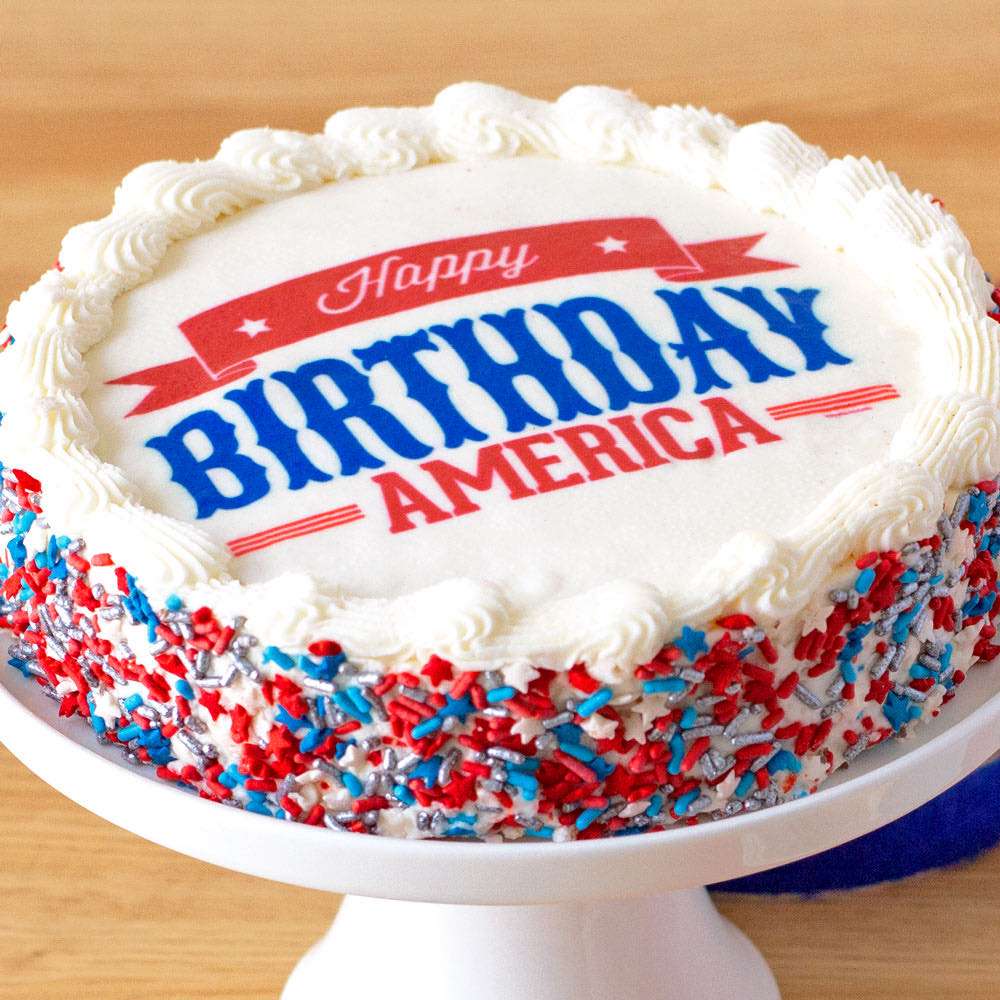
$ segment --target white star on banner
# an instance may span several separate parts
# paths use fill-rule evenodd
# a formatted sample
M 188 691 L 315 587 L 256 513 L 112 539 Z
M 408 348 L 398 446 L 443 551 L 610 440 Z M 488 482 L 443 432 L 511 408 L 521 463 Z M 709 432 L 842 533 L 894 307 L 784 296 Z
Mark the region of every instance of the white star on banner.
M 269 327 L 266 319 L 251 319 L 245 318 L 240 326 L 236 328 L 235 332 L 241 332 L 246 334 L 252 338 L 262 333 L 270 332 L 271 328 Z
M 593 244 L 602 250 L 605 255 L 618 252 L 625 253 L 626 249 L 627 241 L 609 235 L 601 241 Z

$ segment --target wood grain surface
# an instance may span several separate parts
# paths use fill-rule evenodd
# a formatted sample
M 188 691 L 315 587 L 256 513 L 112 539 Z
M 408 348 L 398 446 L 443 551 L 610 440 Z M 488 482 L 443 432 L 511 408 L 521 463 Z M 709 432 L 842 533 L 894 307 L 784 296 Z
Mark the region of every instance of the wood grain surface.
M 632 89 L 650 102 L 702 102 L 741 121 L 780 119 L 833 154 L 862 151 L 884 159 L 912 186 L 938 194 L 961 221 L 986 267 L 1000 268 L 999 114 L 1000 24 L 995 3 L 638 3 L 583 0 L 544 3 L 340 2 L 278 4 L 255 2 L 0 2 L 0 300 L 7 302 L 49 266 L 69 225 L 106 213 L 118 178 L 145 159 L 205 157 L 233 129 L 266 124 L 315 132 L 334 109 L 353 104 L 426 103 L 440 87 L 462 78 L 486 79 L 550 98 L 576 82 L 599 82 Z M 80 810 L 51 791 L 0 749 L 0 998 L 256 1000 L 275 997 L 294 961 L 333 915 L 335 898 L 220 871 L 137 840 Z M 756 940 L 773 963 L 787 1000 L 994 998 L 1000 995 L 1000 853 L 969 865 L 884 887 L 810 900 L 725 897 L 720 907 Z

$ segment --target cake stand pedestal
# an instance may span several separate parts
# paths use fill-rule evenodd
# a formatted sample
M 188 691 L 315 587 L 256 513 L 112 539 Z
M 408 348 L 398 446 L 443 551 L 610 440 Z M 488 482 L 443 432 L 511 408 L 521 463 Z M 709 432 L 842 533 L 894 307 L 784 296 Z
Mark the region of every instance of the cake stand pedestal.
M 911 811 L 970 773 L 1000 748 L 1000 678 L 995 667 L 973 669 L 955 703 L 911 737 L 867 753 L 814 796 L 722 822 L 645 835 L 565 844 L 531 843 L 495 844 L 416 842 L 346 834 L 274 820 L 200 800 L 125 763 L 115 749 L 97 746 L 80 720 L 59 720 L 40 690 L 9 669 L 0 669 L 0 740 L 37 775 L 76 802 L 125 829 L 182 853 L 234 870 L 305 887 L 349 894 L 330 932 L 298 963 L 282 1000 L 324 1000 L 355 995 L 371 1000 L 599 1000 L 774 1000 L 780 995 L 767 965 L 752 944 L 716 912 L 702 886 L 797 860 L 860 836 Z
M 398 997 L 401 990 L 391 975 L 385 987 L 371 970 L 384 969 L 387 958 L 397 970 L 429 970 L 424 979 L 408 979 L 404 994 L 412 1000 L 437 998 L 491 1000 L 697 1000 L 740 997 L 749 1000 L 777 1000 L 779 992 L 770 969 L 753 944 L 715 909 L 704 887 L 636 899 L 519 906 L 476 906 L 400 902 L 355 896 L 346 897 L 329 932 L 301 959 L 282 995 L 282 1000 L 343 996 Z

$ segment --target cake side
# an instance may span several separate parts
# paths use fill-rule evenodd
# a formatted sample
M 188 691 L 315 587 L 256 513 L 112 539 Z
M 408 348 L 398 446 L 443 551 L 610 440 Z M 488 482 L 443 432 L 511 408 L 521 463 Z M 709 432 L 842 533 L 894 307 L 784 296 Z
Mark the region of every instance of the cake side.
M 158 776 L 206 798 L 278 818 L 352 832 L 430 838 L 566 840 L 663 830 L 670 825 L 733 816 L 811 793 L 835 769 L 936 712 L 954 697 L 968 670 L 996 657 L 997 563 L 1000 553 L 999 487 L 994 479 L 963 491 L 932 534 L 892 551 L 870 552 L 838 570 L 836 587 L 817 594 L 807 614 L 764 627 L 744 612 L 684 625 L 655 657 L 610 686 L 580 663 L 564 673 L 527 666 L 464 673 L 438 655 L 402 671 L 376 672 L 351 662 L 336 641 L 317 632 L 304 650 L 281 648 L 247 632 L 244 618 L 219 618 L 211 607 L 188 607 L 175 595 L 154 607 L 128 570 L 46 523 L 42 485 L 22 470 L 5 470 L 1 523 L 9 539 L 0 626 L 13 632 L 9 663 L 58 702 L 60 714 L 85 719 L 100 741 L 118 746 L 128 761 L 155 767 Z

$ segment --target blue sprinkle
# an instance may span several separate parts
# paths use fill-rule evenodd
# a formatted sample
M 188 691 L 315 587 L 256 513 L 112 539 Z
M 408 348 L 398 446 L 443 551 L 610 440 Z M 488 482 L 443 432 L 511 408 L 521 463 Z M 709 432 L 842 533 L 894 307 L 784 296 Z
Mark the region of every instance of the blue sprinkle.
M 579 726 L 573 723 L 566 723 L 550 730 L 556 736 L 560 743 L 564 741 L 575 743 L 579 743 L 583 736 L 583 731 Z
M 345 689 L 347 694 L 356 707 L 358 716 L 370 716 L 371 705 L 358 687 L 352 686 Z
M 523 832 L 526 837 L 532 837 L 542 839 L 552 839 L 554 832 L 553 828 L 549 826 L 544 826 L 537 829 L 525 828 Z
M 294 733 L 303 728 L 311 728 L 309 721 L 303 717 L 293 717 L 284 707 L 279 705 L 276 714 L 276 721 L 284 725 Z
M 687 690 L 688 682 L 679 677 L 670 677 L 668 678 L 659 678 L 645 681 L 643 684 L 643 692 L 649 694 L 666 692 L 671 693 L 680 693 Z
M 540 761 L 536 758 L 527 758 L 520 763 L 504 762 L 508 771 L 518 771 L 531 773 L 537 771 L 540 765 Z
M 17 657 L 10 657 L 8 661 L 9 665 L 18 670 L 25 678 L 30 680 L 33 675 L 29 669 L 27 661 Z
M 416 801 L 415 797 L 411 791 L 404 785 L 398 784 L 393 787 L 393 795 L 406 805 L 413 805 Z
M 855 666 L 849 662 L 845 662 L 840 665 L 841 676 L 847 684 L 855 683 L 857 679 L 857 670 Z
M 755 783 L 755 776 L 752 771 L 747 771 L 742 777 L 735 790 L 735 796 L 739 798 L 743 798 L 748 794 Z
M 459 699 L 454 699 L 450 695 L 446 695 L 447 702 L 445 706 L 439 710 L 438 714 L 443 718 L 454 716 L 464 721 L 466 716 L 475 711 L 473 704 L 468 696 L 464 696 Z
M 874 583 L 876 576 L 874 568 L 869 567 L 862 571 L 856 579 L 854 588 L 858 594 L 863 595 L 868 593 Z
M 598 755 L 587 765 L 597 774 L 598 778 L 602 780 L 609 776 L 614 770 L 614 765 Z
M 664 800 L 663 796 L 659 793 L 656 793 L 651 797 L 649 806 L 645 811 L 645 815 L 651 818 L 659 814 L 662 808 Z
M 558 745 L 563 752 L 587 764 L 594 759 L 596 755 L 593 751 L 579 744 L 571 742 L 562 742 Z
M 193 700 L 195 696 L 193 688 L 187 680 L 182 678 L 175 683 L 175 689 L 182 697 L 189 701 Z
M 30 529 L 37 517 L 36 513 L 28 510 L 22 510 L 13 518 L 12 525 L 14 533 L 20 535 L 27 533 Z
M 910 721 L 921 715 L 921 710 L 918 705 L 913 705 L 908 699 L 890 690 L 882 707 L 883 714 L 890 723 L 895 731 L 899 730 Z
M 27 557 L 27 550 L 23 540 L 19 537 L 14 537 L 7 543 L 7 550 L 15 567 L 19 568 L 23 566 Z
M 105 734 L 107 730 L 107 725 L 101 716 L 94 714 L 92 705 L 92 713 L 90 717 L 91 723 L 94 730 L 99 736 Z
M 427 788 L 433 787 L 437 782 L 437 778 L 442 760 L 441 755 L 435 755 L 420 764 L 410 772 L 411 776 L 422 779 Z
M 493 689 L 486 693 L 486 701 L 491 704 L 495 704 L 512 698 L 518 693 L 516 688 L 509 686 L 502 686 Z
M 952 657 L 954 650 L 953 645 L 949 642 L 945 647 L 940 658 L 942 668 L 942 672 L 947 671 L 950 667 Z
M 350 794 L 356 798 L 361 796 L 364 790 L 362 782 L 353 774 L 345 771 L 342 775 L 343 784 Z
M 236 764 L 231 764 L 226 770 L 232 779 L 239 785 L 244 785 L 250 776 L 242 773 Z
M 440 729 L 443 721 L 439 716 L 435 715 L 414 726 L 412 730 L 412 735 L 414 739 L 420 739 L 435 732 Z
M 699 654 L 708 651 L 708 647 L 705 641 L 705 632 L 684 625 L 680 637 L 673 640 L 673 644 L 682 650 L 689 661 L 695 661 Z
M 675 802 L 673 808 L 675 815 L 682 816 L 686 814 L 691 805 L 700 796 L 700 789 L 697 788 L 679 797 Z
M 331 731 L 328 729 L 317 729 L 313 728 L 300 741 L 300 750 L 303 752 L 311 752 L 325 740 L 329 735 Z
M 681 764 L 686 753 L 686 749 L 683 739 L 678 732 L 670 739 L 670 745 L 672 753 L 672 757 L 668 769 L 668 773 L 675 775 L 680 774 Z
M 131 712 L 143 704 L 143 699 L 140 694 L 135 693 L 126 698 L 123 702 L 124 707 L 127 711 Z
M 533 801 L 536 797 L 539 785 L 538 780 L 530 774 L 526 774 L 513 770 L 508 770 L 507 779 L 508 783 L 519 789 L 523 798 L 527 801 Z
M 918 581 L 918 575 L 916 571 L 912 569 L 905 571 L 900 577 L 898 582 L 906 584 Z
M 575 821 L 576 828 L 581 832 L 585 830 L 595 822 L 602 814 L 603 810 L 598 808 L 589 808 L 582 811 Z
M 693 727 L 697 720 L 697 710 L 692 706 L 688 706 L 682 714 L 679 724 L 681 729 L 689 729 Z
M 166 608 L 171 611 L 180 611 L 183 607 L 183 603 L 180 597 L 175 594 L 171 594 L 166 598 L 165 603 Z
M 591 715 L 610 701 L 613 696 L 612 690 L 608 687 L 603 687 L 588 697 L 577 706 L 577 713 L 583 717 L 587 717 Z
M 116 734 L 119 741 L 124 742 L 128 742 L 140 736 L 143 731 L 138 725 L 133 723 L 118 730 Z
M 270 810 L 262 802 L 253 801 L 246 803 L 245 807 L 246 811 L 252 812 L 270 817 L 273 815 Z
M 295 660 L 276 646 L 270 645 L 265 648 L 262 654 L 262 659 L 264 663 L 272 662 L 281 669 L 289 670 L 295 666 Z
M 769 774 L 774 775 L 780 771 L 789 771 L 793 773 L 799 773 L 801 770 L 801 761 L 792 753 L 786 749 L 780 749 L 771 759 L 766 765 Z
M 238 783 L 231 775 L 224 771 L 220 774 L 218 776 L 216 780 L 225 787 L 232 789 L 236 787 Z
M 333 697 L 334 703 L 343 711 L 350 716 L 359 720 L 366 724 L 371 722 L 371 717 L 368 708 L 370 707 L 365 700 L 364 704 L 366 708 L 362 709 L 356 700 L 348 690 L 343 690 L 334 692 Z
M 972 523 L 978 528 L 986 518 L 989 512 L 989 507 L 987 497 L 982 493 L 975 493 L 970 495 L 969 507 L 965 518 Z

